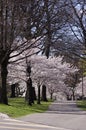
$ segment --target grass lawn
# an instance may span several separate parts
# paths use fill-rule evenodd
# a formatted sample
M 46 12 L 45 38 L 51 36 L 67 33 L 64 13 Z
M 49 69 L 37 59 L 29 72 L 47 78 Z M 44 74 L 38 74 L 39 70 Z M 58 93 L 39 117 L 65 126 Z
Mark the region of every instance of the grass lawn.
M 83 110 L 86 110 L 86 100 L 81 100 L 83 101 L 77 101 L 77 106 Z
M 13 98 L 9 99 L 9 105 L 8 106 L 6 105 L 0 104 L 0 112 L 4 113 L 11 117 L 15 117 L 13 118 L 23 116 L 28 114 L 37 113 L 41 113 L 47 110 L 49 106 L 52 102 L 52 101 L 45 102 L 41 102 L 41 105 L 40 105 L 35 102 L 36 103 L 31 106 L 27 105 L 27 103 L 26 103 L 24 98 Z

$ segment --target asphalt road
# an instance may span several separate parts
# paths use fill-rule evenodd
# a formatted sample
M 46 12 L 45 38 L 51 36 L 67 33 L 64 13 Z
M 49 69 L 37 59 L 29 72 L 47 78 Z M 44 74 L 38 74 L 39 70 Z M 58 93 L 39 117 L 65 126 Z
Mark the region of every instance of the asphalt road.
M 56 102 L 58 101 L 55 102 L 50 106 L 48 111 L 45 113 L 34 114 L 20 118 L 20 120 L 22 120 L 28 122 L 38 123 L 44 125 L 50 126 L 53 127 L 58 128 L 58 130 L 61 130 L 59 129 L 64 130 L 86 130 L 86 112 L 81 110 L 78 107 L 77 109 L 76 103 L 72 101 L 68 102 L 67 101 L 63 102 Z
M 33 114 L 25 116 L 20 118 L 14 119 L 7 118 L 3 119 L 0 118 L 0 130 L 86 130 L 86 112 L 82 111 L 78 108 L 77 109 L 76 103 L 72 101 L 73 102 L 56 102 L 58 101 L 55 102 L 50 106 L 48 111 L 44 113 Z
M 35 123 L 20 121 L 12 119 L 3 119 L 1 120 L 0 118 L 0 130 L 65 130 L 67 129 L 52 126 L 44 125 Z M 68 128 L 67 130 L 69 130 Z

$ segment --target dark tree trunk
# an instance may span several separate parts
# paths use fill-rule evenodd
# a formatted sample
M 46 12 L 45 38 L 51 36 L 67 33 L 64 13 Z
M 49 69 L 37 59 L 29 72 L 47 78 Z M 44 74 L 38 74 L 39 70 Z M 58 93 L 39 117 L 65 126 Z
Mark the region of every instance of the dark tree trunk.
M 0 103 L 1 101 L 1 100 L 2 88 L 0 86 Z
M 2 88 L 1 101 L 2 103 L 8 105 L 7 91 L 6 85 L 7 75 L 8 74 L 7 67 L 8 64 L 5 62 L 4 61 L 1 65 L 1 74 L 2 84 Z
M 34 105 L 34 87 L 31 87 L 31 101 Z
M 75 100 L 75 91 L 73 89 L 72 93 L 73 93 L 72 97 L 73 95 L 73 100 Z
M 35 87 L 32 87 L 33 91 L 33 99 L 36 100 L 37 100 L 36 96 Z
M 53 97 L 53 93 L 50 93 L 50 98 L 52 101 Z
M 28 100 L 28 105 L 32 105 L 33 102 L 34 104 L 33 95 L 32 82 L 31 78 L 29 78 L 27 82 L 27 86 L 26 97 L 27 102 Z
M 38 84 L 38 97 L 37 104 L 40 104 L 40 84 Z
M 15 84 L 12 84 L 11 87 L 11 96 L 9 97 L 14 98 L 15 96 Z
M 47 57 L 48 59 L 49 57 L 50 50 L 51 42 L 51 22 L 50 24 L 51 19 L 50 21 L 51 18 L 48 6 L 48 0 L 46 0 L 44 1 L 45 7 L 46 16 L 47 24 L 47 41 L 45 47 L 45 54 Z
M 44 84 L 42 87 L 42 99 L 41 97 L 42 101 L 48 101 L 46 95 L 46 86 Z

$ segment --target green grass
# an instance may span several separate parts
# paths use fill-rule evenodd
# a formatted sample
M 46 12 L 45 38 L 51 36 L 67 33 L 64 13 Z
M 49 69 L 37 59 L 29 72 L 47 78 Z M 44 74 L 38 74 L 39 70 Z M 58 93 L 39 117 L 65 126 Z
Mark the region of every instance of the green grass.
M 86 112 L 86 100 L 81 100 L 83 101 L 77 101 L 77 106 L 83 110 L 85 110 Z
M 13 118 L 23 116 L 29 114 L 36 113 L 40 113 L 45 112 L 48 108 L 52 101 L 45 102 L 41 102 L 41 104 L 38 104 L 35 102 L 36 103 L 31 106 L 27 105 L 27 103 L 26 103 L 24 98 L 11 98 L 13 99 L 9 99 L 9 105 L 6 105 L 0 104 L 0 112 L 4 113 L 11 117 L 15 117 Z

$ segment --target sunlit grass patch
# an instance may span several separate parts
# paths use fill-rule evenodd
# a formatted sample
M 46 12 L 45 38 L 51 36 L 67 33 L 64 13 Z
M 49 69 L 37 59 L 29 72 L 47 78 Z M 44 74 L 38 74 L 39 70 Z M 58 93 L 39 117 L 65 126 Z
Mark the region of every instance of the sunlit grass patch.
M 18 117 L 23 116 L 29 114 L 36 113 L 40 113 L 45 112 L 48 108 L 52 101 L 45 102 L 41 102 L 41 104 L 37 104 L 35 100 L 35 103 L 31 106 L 27 105 L 27 103 L 26 103 L 24 98 L 10 98 L 9 101 L 9 105 L 8 106 L 6 105 L 0 104 L 0 112 L 4 113 L 11 117 Z
M 83 110 L 86 110 L 86 100 L 81 100 L 83 101 L 77 101 L 77 106 Z

